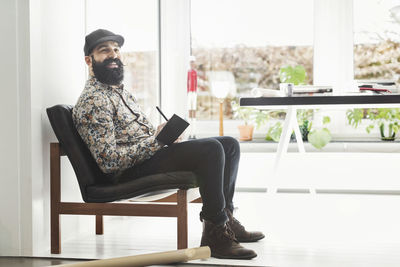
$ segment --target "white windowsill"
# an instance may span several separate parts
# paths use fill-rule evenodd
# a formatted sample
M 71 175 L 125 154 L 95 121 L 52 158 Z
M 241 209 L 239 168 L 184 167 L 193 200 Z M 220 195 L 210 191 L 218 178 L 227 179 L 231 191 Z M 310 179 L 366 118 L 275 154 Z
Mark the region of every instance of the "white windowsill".
M 364 153 L 396 153 L 400 152 L 400 140 L 392 142 L 380 141 L 379 134 L 377 128 L 374 133 L 369 134 L 364 130 L 369 124 L 368 120 L 363 120 L 361 124 L 356 129 L 349 125 L 344 120 L 342 124 L 334 125 L 328 125 L 328 128 L 331 132 L 333 140 L 320 150 L 317 149 L 307 142 L 304 143 L 306 152 L 341 152 Z M 247 141 L 241 142 L 241 151 L 246 153 L 261 152 L 273 153 L 277 151 L 278 143 L 264 140 L 268 126 L 273 124 L 278 120 L 271 120 L 268 124 L 261 129 L 255 131 L 253 135 L 253 141 L 245 142 Z M 197 121 L 196 130 L 196 138 L 202 138 L 216 136 L 218 135 L 218 120 L 210 120 L 208 121 Z M 244 123 L 237 120 L 224 120 L 224 136 L 231 136 L 238 139 L 239 137 L 237 126 Z M 296 152 L 298 151 L 296 143 L 290 143 L 288 150 L 290 152 Z
M 328 144 L 320 150 L 317 149 L 307 142 L 304 143 L 304 145 L 306 152 L 334 152 L 365 153 L 400 153 L 400 141 L 389 142 L 371 141 L 333 141 Z M 242 153 L 274 153 L 277 151 L 278 143 L 274 142 L 269 142 L 261 140 L 256 140 L 248 142 L 240 142 L 241 150 Z M 291 142 L 288 148 L 288 152 L 298 152 L 297 143 Z

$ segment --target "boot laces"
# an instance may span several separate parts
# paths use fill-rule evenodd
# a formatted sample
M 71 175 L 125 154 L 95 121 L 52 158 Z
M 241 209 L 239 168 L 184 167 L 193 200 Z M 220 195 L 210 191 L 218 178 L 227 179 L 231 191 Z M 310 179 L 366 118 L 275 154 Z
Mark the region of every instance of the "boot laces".
M 232 223 L 236 225 L 235 226 L 239 228 L 240 230 L 245 231 L 245 227 L 234 217 L 232 215 Z
M 238 230 L 243 231 L 245 231 L 245 227 L 235 218 L 230 210 L 226 208 L 225 210 L 226 210 L 229 220 L 229 226 L 234 226 L 238 228 Z
M 233 241 L 237 243 L 239 243 L 238 242 L 233 231 L 231 229 L 226 223 L 223 227 L 222 225 L 221 227 L 217 232 L 218 238 L 219 236 L 222 240 L 223 239 L 230 241 Z

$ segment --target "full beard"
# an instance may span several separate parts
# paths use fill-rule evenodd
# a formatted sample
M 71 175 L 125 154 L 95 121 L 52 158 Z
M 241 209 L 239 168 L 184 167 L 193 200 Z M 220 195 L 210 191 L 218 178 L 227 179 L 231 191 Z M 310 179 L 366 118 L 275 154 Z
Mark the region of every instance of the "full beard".
M 120 85 L 123 80 L 124 76 L 124 73 L 123 64 L 120 59 L 116 58 L 112 58 L 106 59 L 103 62 L 99 62 L 95 61 L 93 55 L 92 57 L 92 67 L 94 75 L 98 81 L 99 81 L 104 84 L 113 85 Z M 111 63 L 116 63 L 118 66 L 118 68 L 110 68 L 106 67 Z

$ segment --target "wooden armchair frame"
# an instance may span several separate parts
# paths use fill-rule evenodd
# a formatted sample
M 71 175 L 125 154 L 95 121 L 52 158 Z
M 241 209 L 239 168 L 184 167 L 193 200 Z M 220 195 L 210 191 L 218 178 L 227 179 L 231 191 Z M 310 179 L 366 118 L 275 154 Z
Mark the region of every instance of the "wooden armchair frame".
M 187 248 L 188 242 L 188 234 L 187 211 L 188 204 L 187 195 L 187 190 L 180 189 L 174 194 L 164 198 L 148 203 L 161 202 L 170 202 L 176 204 L 151 204 L 117 203 L 96 203 L 64 202 L 61 201 L 61 169 L 60 167 L 61 157 L 66 155 L 59 143 L 50 143 L 50 191 L 51 205 L 50 209 L 51 215 L 51 254 L 61 254 L 61 240 L 60 215 L 95 215 L 95 219 L 96 234 L 103 235 L 103 215 L 116 216 L 138 216 L 161 217 L 177 217 L 177 248 L 182 249 Z M 201 197 L 191 202 L 201 203 Z

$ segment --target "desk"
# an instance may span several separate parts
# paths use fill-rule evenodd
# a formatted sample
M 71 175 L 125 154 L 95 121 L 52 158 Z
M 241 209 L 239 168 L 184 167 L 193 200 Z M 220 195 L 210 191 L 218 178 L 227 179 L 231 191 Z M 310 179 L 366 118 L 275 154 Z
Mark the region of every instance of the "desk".
M 282 109 L 287 108 L 287 112 L 284 123 L 273 167 L 273 174 L 276 176 L 280 160 L 287 151 L 292 131 L 294 131 L 298 147 L 300 153 L 305 153 L 305 150 L 296 116 L 296 112 L 298 108 L 319 108 L 328 105 L 353 105 L 360 106 L 399 105 L 400 103 L 400 94 L 392 94 L 388 95 L 360 95 L 320 96 L 305 96 L 283 97 L 245 97 L 240 99 L 240 106 L 250 106 L 262 108 L 275 108 Z

